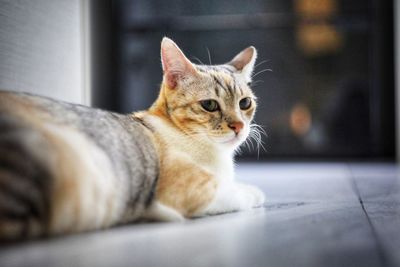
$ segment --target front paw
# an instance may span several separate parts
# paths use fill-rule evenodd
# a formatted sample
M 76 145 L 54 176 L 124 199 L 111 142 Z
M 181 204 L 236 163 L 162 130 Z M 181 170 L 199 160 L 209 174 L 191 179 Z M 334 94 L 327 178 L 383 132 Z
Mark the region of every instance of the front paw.
M 229 212 L 249 210 L 256 207 L 260 207 L 265 203 L 265 198 L 264 194 L 261 190 L 254 186 L 245 184 L 237 183 L 232 183 L 228 184 L 224 184 L 219 190 L 215 198 L 211 204 L 205 209 L 196 215 L 198 216 L 218 214 Z
M 265 196 L 263 192 L 258 188 L 254 186 L 250 185 L 242 184 L 241 186 L 244 194 L 248 197 L 246 197 L 248 200 L 248 204 L 249 208 L 260 207 L 265 203 Z

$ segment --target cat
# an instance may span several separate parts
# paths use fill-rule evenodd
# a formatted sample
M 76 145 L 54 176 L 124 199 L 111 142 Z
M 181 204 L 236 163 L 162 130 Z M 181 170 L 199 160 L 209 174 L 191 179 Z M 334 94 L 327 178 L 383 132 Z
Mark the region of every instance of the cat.
M 249 135 L 257 103 L 254 95 L 249 86 L 257 55 L 255 47 L 248 47 L 235 56 L 230 62 L 222 65 L 197 65 L 189 61 L 182 51 L 171 39 L 164 37 L 161 43 L 161 58 L 163 78 L 159 95 L 154 104 L 147 110 L 124 115 L 54 100 L 24 93 L 0 92 L 0 239 L 17 239 L 74 233 L 104 228 L 137 220 L 182 221 L 189 218 L 250 209 L 264 205 L 264 193 L 252 185 L 238 183 L 234 179 L 234 154 Z

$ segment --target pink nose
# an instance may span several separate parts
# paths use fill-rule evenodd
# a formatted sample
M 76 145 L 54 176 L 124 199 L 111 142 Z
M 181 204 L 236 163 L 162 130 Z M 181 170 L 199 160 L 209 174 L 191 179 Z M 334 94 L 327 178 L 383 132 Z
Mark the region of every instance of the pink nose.
M 242 128 L 243 130 L 244 125 L 243 122 L 237 121 L 239 122 L 233 122 L 229 124 L 228 123 L 228 127 L 234 131 L 236 135 L 237 134 L 239 133 Z

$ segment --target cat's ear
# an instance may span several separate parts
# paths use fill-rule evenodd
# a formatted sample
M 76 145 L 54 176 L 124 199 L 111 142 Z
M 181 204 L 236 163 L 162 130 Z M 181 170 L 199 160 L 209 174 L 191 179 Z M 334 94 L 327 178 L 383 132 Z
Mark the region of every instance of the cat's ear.
M 175 88 L 180 80 L 197 74 L 196 70 L 192 63 L 190 62 L 179 48 L 170 38 L 164 37 L 161 43 L 161 58 L 163 71 L 166 84 L 171 89 Z
M 226 64 L 233 66 L 237 71 L 243 75 L 246 81 L 247 82 L 251 82 L 251 78 L 257 56 L 257 50 L 252 46 L 249 47 L 243 50 L 238 54 L 228 63 Z

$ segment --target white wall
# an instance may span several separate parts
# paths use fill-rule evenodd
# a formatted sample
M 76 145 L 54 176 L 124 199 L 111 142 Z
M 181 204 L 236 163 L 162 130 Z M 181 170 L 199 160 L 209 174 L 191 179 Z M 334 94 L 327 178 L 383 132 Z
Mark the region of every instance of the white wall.
M 84 62 L 83 51 L 85 47 L 83 43 L 82 4 L 80 0 L 0 0 L 0 89 L 7 90 L 24 91 L 39 94 L 74 103 L 88 103 L 84 89 L 85 85 L 84 76 Z

